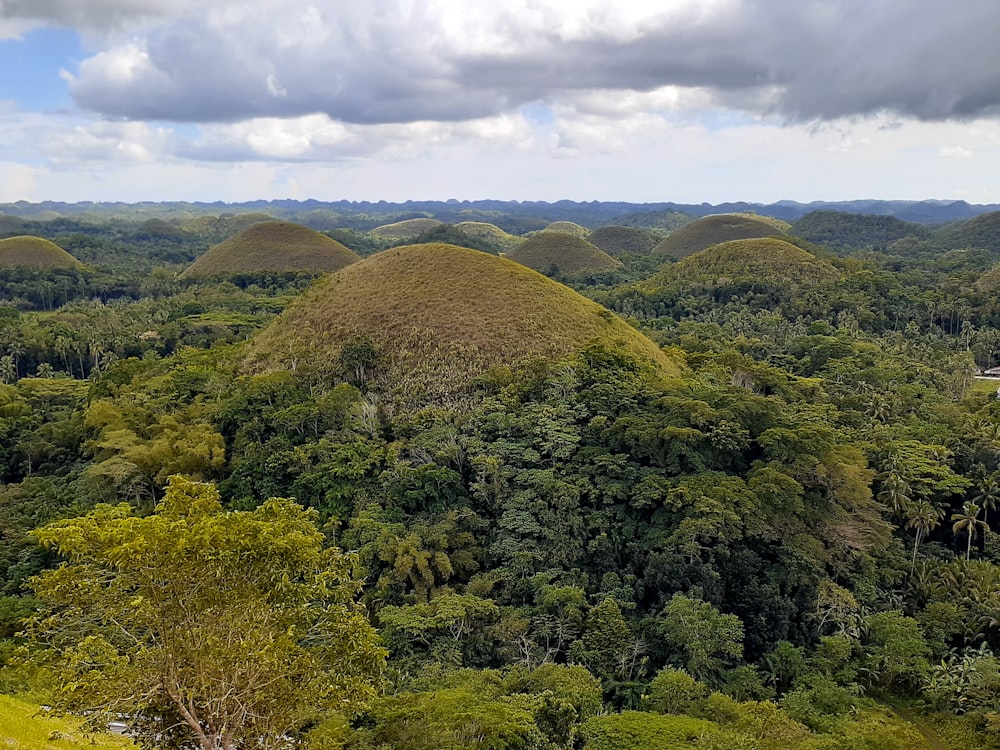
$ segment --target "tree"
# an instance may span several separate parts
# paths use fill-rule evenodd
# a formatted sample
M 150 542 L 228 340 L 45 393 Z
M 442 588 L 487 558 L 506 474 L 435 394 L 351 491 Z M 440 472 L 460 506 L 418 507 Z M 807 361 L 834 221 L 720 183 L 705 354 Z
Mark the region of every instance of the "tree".
M 716 676 L 733 660 L 741 658 L 743 654 L 744 626 L 737 615 L 723 614 L 710 603 L 678 593 L 673 596 L 664 609 L 662 615 L 662 633 L 667 643 L 685 654 L 685 668 L 694 678 L 702 680 Z
M 934 529 L 938 526 L 945 513 L 945 509 L 928 499 L 922 499 L 907 506 L 905 512 L 906 517 L 905 528 L 915 530 L 915 537 L 911 567 L 911 576 L 916 565 L 917 555 L 920 542 Z
M 179 745 L 210 750 L 268 749 L 282 747 L 326 707 L 350 714 L 372 695 L 386 655 L 356 598 L 361 584 L 351 576 L 353 560 L 336 549 L 324 549 L 314 512 L 282 499 L 270 499 L 254 511 L 223 511 L 214 486 L 172 477 L 164 499 L 148 517 L 135 517 L 128 505 L 100 505 L 84 517 L 58 521 L 33 532 L 38 542 L 68 558 L 62 565 L 33 579 L 32 586 L 45 608 L 29 623 L 28 634 L 51 660 L 61 685 L 58 696 L 64 709 L 86 710 L 95 724 L 115 716 L 128 715 L 141 733 L 147 720 L 145 741 L 162 748 L 164 736 L 178 737 Z
M 957 513 L 952 514 L 951 519 L 953 522 L 953 533 L 965 532 L 967 536 L 967 543 L 966 560 L 969 561 L 971 554 L 971 545 L 979 529 L 986 531 L 989 529 L 986 523 L 978 518 L 980 507 L 972 502 L 966 502 L 963 506 L 962 511 Z

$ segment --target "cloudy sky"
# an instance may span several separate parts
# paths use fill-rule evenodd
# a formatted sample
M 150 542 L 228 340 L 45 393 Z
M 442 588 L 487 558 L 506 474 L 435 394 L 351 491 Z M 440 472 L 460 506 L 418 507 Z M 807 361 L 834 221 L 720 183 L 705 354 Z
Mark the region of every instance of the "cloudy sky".
M 0 201 L 78 200 L 441 199 L 617 200 L 690 202 L 937 198 L 1000 203 L 1000 2 L 993 0 L 544 0 L 0 0 Z

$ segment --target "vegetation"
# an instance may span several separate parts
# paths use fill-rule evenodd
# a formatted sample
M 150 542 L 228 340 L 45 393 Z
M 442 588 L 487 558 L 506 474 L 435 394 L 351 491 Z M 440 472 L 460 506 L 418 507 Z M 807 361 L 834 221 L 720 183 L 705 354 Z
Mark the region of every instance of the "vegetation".
M 455 224 L 454 227 L 473 239 L 481 239 L 496 247 L 502 252 L 506 252 L 518 246 L 523 240 L 522 238 L 508 233 L 493 224 L 482 222 L 465 221 Z
M 592 244 L 609 255 L 615 257 L 628 254 L 648 254 L 657 243 L 651 234 L 635 228 L 619 226 L 605 226 L 594 230 L 585 238 Z
M 507 254 L 506 258 L 555 278 L 576 279 L 615 270 L 621 267 L 621 263 L 582 238 L 569 234 L 549 230 L 539 233 L 526 240 L 515 250 Z
M 976 379 L 976 370 L 1000 363 L 1000 316 L 988 236 L 966 235 L 976 245 L 949 247 L 956 225 L 920 227 L 886 245 L 832 248 L 787 235 L 727 242 L 662 267 L 663 257 L 625 252 L 617 269 L 574 279 L 570 289 L 503 258 L 440 243 L 388 249 L 316 282 L 313 274 L 274 272 L 179 280 L 176 273 L 209 245 L 211 233 L 240 218 L 207 204 L 66 207 L 18 203 L 12 232 L 47 237 L 88 264 L 74 269 L 11 268 L 0 272 L 0 647 L 0 692 L 66 710 L 62 726 L 18 698 L 3 698 L 13 741 L 58 747 L 116 705 L 137 743 L 158 749 L 202 747 L 222 722 L 239 750 L 279 742 L 306 750 L 699 748 L 703 750 L 998 749 L 1000 692 L 1000 443 L 997 380 Z M 242 206 L 328 231 L 368 254 L 393 242 L 363 233 L 381 224 L 434 215 L 441 236 L 460 236 L 454 222 L 483 222 L 516 233 L 564 220 L 595 227 L 641 208 L 624 204 L 464 203 L 359 204 L 280 201 Z M 362 660 L 340 658 L 337 635 L 317 640 L 320 613 L 345 615 Z M 974 206 L 872 204 L 873 212 L 968 218 Z M 185 705 L 197 729 L 160 687 L 163 674 L 204 678 Z M 235 704 L 216 695 L 261 699 L 247 719 L 218 719 Z M 833 218 L 831 229 L 855 227 L 856 242 L 886 222 Z M 202 234 L 172 232 L 153 218 L 178 227 L 200 221 Z M 324 581 L 340 603 L 324 610 Z
M 372 236 L 380 239 L 403 240 L 415 237 L 442 224 L 440 220 L 428 218 L 413 218 L 379 226 L 369 230 Z
M 312 367 L 337 372 L 344 366 L 344 351 L 353 343 L 370 342 L 369 369 L 357 384 L 411 404 L 450 403 L 467 396 L 478 379 L 497 368 L 519 371 L 535 360 L 564 357 L 592 343 L 613 346 L 662 373 L 677 373 L 677 367 L 653 343 L 605 309 L 518 263 L 454 246 L 428 244 L 391 249 L 334 274 L 307 294 L 253 342 L 246 361 L 251 372 Z
M 673 258 L 683 258 L 720 243 L 736 240 L 768 237 L 785 233 L 780 225 L 765 217 L 737 214 L 718 214 L 704 217 L 681 227 L 659 242 L 652 250 L 653 254 Z
M 337 270 L 360 260 L 358 255 L 335 240 L 305 227 L 287 222 L 261 222 L 250 226 L 223 242 L 211 248 L 181 274 L 181 278 L 190 278 L 248 273 L 300 271 L 305 272 L 321 272 Z
M 363 612 L 353 603 L 361 585 L 350 576 L 350 561 L 334 548 L 323 548 L 323 537 L 313 524 L 314 514 L 284 500 L 271 500 L 251 512 L 223 511 L 214 488 L 173 478 L 153 513 L 140 518 L 126 505 L 100 505 L 85 517 L 55 522 L 32 533 L 44 547 L 55 549 L 68 560 L 30 583 L 42 607 L 29 624 L 28 638 L 43 649 L 41 657 L 58 671 L 62 707 L 84 712 L 95 727 L 127 715 L 134 735 L 162 747 L 173 735 L 194 737 L 202 750 L 287 747 L 287 738 L 312 722 L 321 708 L 351 715 L 372 693 L 385 657 Z
M 0 268 L 19 267 L 46 268 L 77 268 L 83 265 L 78 260 L 57 245 L 40 237 L 28 236 L 16 236 L 5 239 L 0 239 Z
M 866 248 L 885 251 L 892 243 L 907 237 L 924 237 L 929 233 L 922 226 L 902 221 L 896 217 L 845 213 L 836 211 L 825 210 L 811 212 L 792 224 L 792 233 L 814 243 L 840 250 Z
M 546 226 L 544 231 L 557 232 L 574 236 L 583 239 L 587 237 L 590 233 L 589 229 L 574 222 L 565 220 L 550 223 Z
M 813 285 L 836 278 L 838 273 L 833 266 L 790 243 L 776 238 L 765 238 L 728 241 L 721 243 L 665 267 L 658 278 L 664 281 L 678 281 L 724 283 L 745 283 Z
M 135 750 L 136 746 L 126 737 L 115 737 L 105 734 L 92 734 L 81 730 L 81 721 L 74 718 L 54 715 L 37 704 L 21 698 L 0 694 L 0 736 L 4 741 L 4 746 L 13 750 L 77 750 L 82 746 L 98 750 Z

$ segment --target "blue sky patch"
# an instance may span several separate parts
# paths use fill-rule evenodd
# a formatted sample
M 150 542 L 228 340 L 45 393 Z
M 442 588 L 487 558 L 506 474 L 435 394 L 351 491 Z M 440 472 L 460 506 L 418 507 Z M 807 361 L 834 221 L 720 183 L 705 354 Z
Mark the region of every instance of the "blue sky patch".
M 60 69 L 75 70 L 78 63 L 84 56 L 80 43 L 80 37 L 74 30 L 63 28 L 41 28 L 28 32 L 22 39 L 0 40 L 0 99 L 15 101 L 22 111 L 42 111 L 68 106 L 70 102 L 67 85 L 59 76 Z

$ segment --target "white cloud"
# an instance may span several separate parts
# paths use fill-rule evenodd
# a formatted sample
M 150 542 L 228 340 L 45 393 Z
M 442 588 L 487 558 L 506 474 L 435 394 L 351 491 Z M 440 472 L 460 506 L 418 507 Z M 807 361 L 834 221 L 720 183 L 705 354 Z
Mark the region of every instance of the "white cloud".
M 970 150 L 961 146 L 945 146 L 939 150 L 938 155 L 945 158 L 958 159 L 971 159 L 975 154 Z

